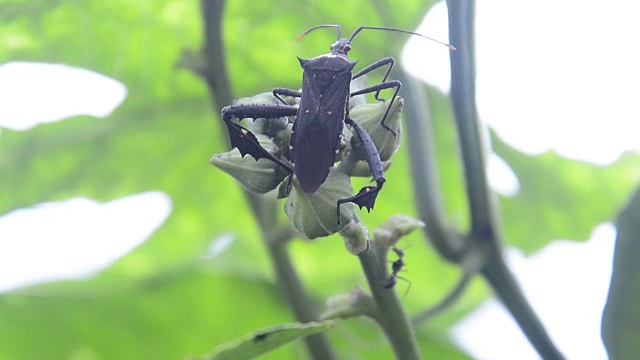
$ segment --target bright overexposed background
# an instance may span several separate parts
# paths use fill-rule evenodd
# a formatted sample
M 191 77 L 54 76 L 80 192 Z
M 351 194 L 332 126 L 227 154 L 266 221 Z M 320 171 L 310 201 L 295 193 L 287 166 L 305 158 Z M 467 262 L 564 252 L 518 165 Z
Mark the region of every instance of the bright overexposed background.
M 477 98 L 480 117 L 509 145 L 531 155 L 552 150 L 565 157 L 603 165 L 614 162 L 625 151 L 640 150 L 637 121 L 640 117 L 640 109 L 633 104 L 640 95 L 634 85 L 640 83 L 640 54 L 633 45 L 640 28 L 635 16 L 640 8 L 635 2 L 617 0 L 605 3 L 592 1 L 534 2 L 491 0 L 477 3 Z M 16 210 L 0 218 L 0 292 L 40 282 L 89 276 L 103 269 L 147 239 L 171 213 L 171 199 L 164 193 L 150 192 L 133 195 L 104 204 L 83 197 Z M 526 257 L 516 249 L 509 249 L 507 255 L 510 266 L 560 349 L 570 358 L 605 359 L 606 355 L 599 334 L 600 318 L 608 287 L 615 230 L 611 224 L 600 224 L 594 228 L 591 239 L 586 243 L 558 240 L 531 257 Z M 126 98 L 126 88 L 117 81 L 88 70 L 53 64 L 11 63 L 0 66 L 0 127 L 26 131 L 37 124 L 61 120 L 79 114 L 94 115 L 96 121 L 112 112 Z M 536 359 L 536 355 L 502 306 L 494 300 L 489 300 L 451 330 L 451 337 L 475 359 Z M 425 44 L 425 39 L 415 38 L 410 40 L 401 60 L 409 71 L 444 92 L 448 92 L 449 74 L 447 52 L 435 44 Z M 491 155 L 488 172 L 491 183 L 500 194 L 510 197 L 518 192 L 518 179 L 501 158 Z M 442 2 L 434 7 L 417 31 L 439 39 L 446 39 L 446 8 Z M 426 57 L 431 71 L 423 69 Z M 547 295 L 550 291 L 556 295 L 550 300 Z
M 527 154 L 535 155 L 552 150 L 564 157 L 602 165 L 613 164 L 625 151 L 640 151 L 640 109 L 635 104 L 640 95 L 637 85 L 640 81 L 640 57 L 633 34 L 640 34 L 640 24 L 633 17 L 640 12 L 640 4 L 621 0 L 605 2 L 571 0 L 558 2 L 546 0 L 534 2 L 499 0 L 478 1 L 476 18 L 477 100 L 479 115 L 509 145 Z M 609 223 L 596 226 L 586 244 L 559 239 L 528 259 L 515 249 L 507 251 L 508 263 L 556 344 L 569 359 L 607 359 L 600 335 L 600 322 L 611 275 L 615 227 Z M 453 328 L 450 333 L 455 342 L 475 359 L 535 359 L 539 358 L 504 307 L 492 298 Z M 445 92 L 449 91 L 450 73 L 447 52 L 414 36 L 410 39 L 402 60 L 409 72 Z M 518 191 L 516 175 L 495 154 L 490 157 L 488 173 L 490 182 L 498 193 L 509 197 Z M 417 31 L 439 39 L 447 39 L 446 3 L 440 2 L 431 9 Z M 439 70 L 424 71 L 425 63 Z
M 477 104 L 481 120 L 490 125 L 504 141 L 514 148 L 532 155 L 552 150 L 567 158 L 582 160 L 602 165 L 614 162 L 626 150 L 640 150 L 637 133 L 640 110 L 635 104 L 640 92 L 636 85 L 640 79 L 640 52 L 632 35 L 640 33 L 640 24 L 634 19 L 640 10 L 640 3 L 616 0 L 605 3 L 573 0 L 560 2 L 546 0 L 533 2 L 498 0 L 478 1 L 476 18 Z M 449 86 L 449 67 L 447 53 L 436 44 L 427 44 L 424 39 L 414 37 L 410 39 L 402 60 L 409 72 L 447 93 Z M 438 38 L 447 38 L 446 5 L 442 2 L 433 7 L 417 31 Z M 438 71 L 426 71 L 425 65 L 436 67 Z

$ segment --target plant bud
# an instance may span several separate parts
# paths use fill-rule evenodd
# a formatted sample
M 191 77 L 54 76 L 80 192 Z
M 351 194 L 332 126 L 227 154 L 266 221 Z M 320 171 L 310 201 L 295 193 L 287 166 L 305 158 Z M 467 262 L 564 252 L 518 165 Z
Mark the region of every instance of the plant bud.
M 404 101 L 402 97 L 396 97 L 385 120 L 385 124 L 397 134 L 395 135 L 390 131 L 382 126 L 381 121 L 389 105 L 389 101 L 359 105 L 353 108 L 350 113 L 351 118 L 358 123 L 365 129 L 372 139 L 380 155 L 382 161 L 389 160 L 399 147 L 401 140 L 401 133 L 402 129 L 401 125 L 400 116 L 403 107 Z M 359 140 L 356 136 L 356 141 L 355 148 L 360 146 Z
M 264 194 L 276 188 L 287 176 L 288 172 L 272 161 L 263 157 L 257 161 L 251 156 L 242 157 L 238 149 L 234 148 L 231 151 L 219 154 L 214 154 L 209 161 L 216 167 L 222 170 L 233 177 L 247 190 L 255 193 Z M 271 140 L 262 135 L 256 135 L 260 143 L 265 149 L 277 157 L 278 150 Z
M 358 161 L 353 168 L 349 171 L 348 175 L 356 177 L 371 177 L 370 167 L 366 161 Z M 387 161 L 382 161 L 381 163 L 385 173 L 390 167 L 392 163 L 392 159 Z
M 398 242 L 400 238 L 409 234 L 416 230 L 425 226 L 423 222 L 415 219 L 406 215 L 397 214 L 392 216 L 378 228 L 374 230 L 374 237 L 375 241 L 385 243 L 388 247 L 392 247 Z
M 367 85 L 367 76 L 365 75 L 351 81 L 350 86 L 350 94 L 360 90 L 364 89 Z M 350 110 L 357 106 L 361 105 L 366 103 L 366 98 L 365 93 L 361 95 L 357 95 L 350 98 L 349 103 L 349 108 Z
M 252 119 L 246 119 L 242 121 L 247 121 L 247 128 L 256 135 L 259 134 L 264 134 L 273 139 L 279 131 L 286 129 L 289 123 L 289 119 L 286 116 L 281 118 L 269 119 L 262 118 Z M 241 98 L 234 102 L 235 105 L 266 104 L 281 104 L 281 102 L 275 98 L 271 92 L 265 92 L 252 97 Z
M 368 230 L 363 224 L 358 222 L 352 221 L 340 231 L 346 246 L 347 250 L 353 255 L 359 256 L 361 254 L 369 250 L 369 241 L 370 239 Z
M 341 205 L 341 213 L 340 224 L 338 224 L 337 213 L 337 201 L 354 195 L 349 176 L 331 169 L 326 180 L 314 194 L 304 194 L 297 181 L 293 181 L 293 187 L 285 205 L 285 211 L 293 227 L 307 238 L 312 239 L 319 237 L 327 236 L 339 231 L 352 221 L 361 222 L 352 203 L 345 203 Z
M 377 312 L 377 306 L 371 294 L 356 285 L 350 294 L 338 294 L 333 296 L 327 300 L 327 309 L 321 316 L 322 320 L 341 318 L 343 319 L 365 315 L 367 316 L 371 316 Z

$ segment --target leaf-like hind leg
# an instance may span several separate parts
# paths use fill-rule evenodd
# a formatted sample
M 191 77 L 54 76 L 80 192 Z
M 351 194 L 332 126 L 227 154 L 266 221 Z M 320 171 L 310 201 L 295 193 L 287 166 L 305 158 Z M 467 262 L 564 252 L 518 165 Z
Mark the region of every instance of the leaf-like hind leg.
M 340 210 L 339 206 L 344 203 L 351 202 L 359 206 L 360 210 L 361 208 L 366 207 L 368 211 L 372 210 L 374 206 L 376 198 L 384 182 L 384 178 L 382 181 L 378 182 L 377 186 L 366 186 L 361 189 L 357 194 L 349 198 L 338 200 L 338 215 L 340 214 Z
M 294 106 L 269 104 L 244 104 L 240 105 L 233 105 L 222 108 L 222 116 L 223 120 L 227 126 L 231 146 L 237 148 L 243 157 L 248 154 L 258 160 L 262 158 L 266 158 L 274 162 L 283 168 L 291 174 L 293 173 L 292 168 L 287 165 L 270 153 L 260 145 L 254 134 L 242 126 L 232 121 L 235 118 L 241 119 L 248 118 L 265 118 L 270 119 L 296 115 L 298 107 Z
M 342 203 L 352 202 L 361 208 L 366 207 L 368 211 L 372 210 L 374 206 L 376 198 L 383 185 L 386 180 L 384 177 L 384 172 L 378 151 L 369 134 L 358 124 L 347 116 L 345 122 L 354 129 L 361 142 L 364 155 L 374 179 L 377 182 L 376 186 L 365 186 L 355 195 L 349 198 L 338 200 L 337 207 L 338 223 L 340 223 L 340 207 Z

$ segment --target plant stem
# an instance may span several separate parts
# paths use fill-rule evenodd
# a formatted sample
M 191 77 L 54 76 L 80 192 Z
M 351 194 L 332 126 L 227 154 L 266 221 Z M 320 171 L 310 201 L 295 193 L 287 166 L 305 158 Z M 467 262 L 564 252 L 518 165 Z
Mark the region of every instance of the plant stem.
M 482 273 L 513 317 L 532 345 L 543 359 L 564 359 L 563 356 L 556 347 L 525 297 L 515 279 L 507 267 L 501 253 L 496 252 L 489 257 L 486 265 Z
M 490 190 L 485 171 L 487 147 L 484 143 L 484 130 L 479 123 L 475 105 L 475 66 L 473 37 L 474 33 L 474 4 L 473 0 L 448 1 L 449 13 L 450 41 L 456 44 L 457 50 L 451 54 L 451 98 L 453 106 L 462 156 L 471 220 L 471 233 L 476 234 L 482 234 L 483 238 L 490 239 L 494 238 L 498 228 L 494 196 Z
M 374 239 L 371 243 L 371 247 L 369 251 L 362 253 L 359 258 L 378 310 L 376 319 L 384 332 L 392 347 L 397 359 L 421 359 L 421 357 L 411 324 L 395 291 L 391 289 L 385 289 L 383 285 L 389 274 L 387 268 L 387 257 L 388 247 L 381 242 Z
M 287 250 L 287 240 L 291 238 L 293 231 L 290 227 L 283 231 L 278 226 L 277 216 L 278 208 L 276 199 L 244 191 L 245 196 L 260 227 L 262 236 L 274 267 L 279 288 L 282 290 L 299 322 L 317 321 L 319 316 L 309 296 L 306 292 L 293 266 Z M 202 0 L 201 4 L 204 23 L 205 41 L 203 52 L 205 58 L 206 67 L 202 73 L 209 88 L 214 109 L 231 104 L 234 98 L 232 93 L 225 63 L 225 53 L 222 38 L 222 15 L 225 1 L 221 0 Z M 336 358 L 333 350 L 325 333 L 317 333 L 304 339 L 311 357 L 320 360 Z M 221 133 L 225 133 L 226 129 L 220 120 Z M 229 147 L 228 139 L 225 139 Z
M 447 4 L 449 12 L 449 24 L 450 42 L 459 49 L 451 55 L 451 95 L 466 178 L 466 187 L 471 219 L 471 230 L 467 238 L 471 251 L 479 251 L 485 253 L 487 257 L 481 272 L 510 311 L 529 340 L 544 359 L 563 359 L 561 353 L 557 350 L 540 321 L 536 316 L 504 262 L 501 245 L 504 241 L 500 230 L 494 195 L 490 190 L 485 172 L 486 166 L 486 149 L 482 130 L 477 116 L 475 95 L 474 29 L 475 5 L 473 0 L 449 0 Z
M 638 187 L 628 200 L 626 204 L 616 217 L 616 226 L 617 232 L 613 262 L 613 271 L 607 300 L 602 319 L 601 335 L 610 359 L 634 358 L 640 351 L 640 311 L 638 311 L 638 300 L 640 296 L 640 284 L 637 280 L 640 273 L 640 265 L 637 258 L 640 253 L 640 187 Z
M 409 148 L 410 167 L 413 180 L 415 196 L 419 201 L 415 202 L 421 219 L 426 225 L 424 229 L 428 239 L 443 257 L 452 262 L 458 262 L 465 250 L 461 235 L 456 232 L 453 228 L 447 227 L 441 189 L 439 183 L 434 133 L 427 94 L 423 89 L 423 85 L 403 71 L 399 71 L 397 76 L 403 85 L 403 92 L 407 99 L 403 111 L 407 128 L 406 135 Z

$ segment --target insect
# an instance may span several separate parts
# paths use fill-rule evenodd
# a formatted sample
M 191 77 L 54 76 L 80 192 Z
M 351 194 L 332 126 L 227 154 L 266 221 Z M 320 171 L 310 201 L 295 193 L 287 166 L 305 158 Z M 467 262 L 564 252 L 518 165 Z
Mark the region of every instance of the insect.
M 391 56 L 377 61 L 354 74 L 353 70 L 357 62 L 350 61 L 347 55 L 351 48 L 351 42 L 357 34 L 366 29 L 394 31 L 421 36 L 439 42 L 420 34 L 408 31 L 383 27 L 361 26 L 354 31 L 349 38 L 341 38 L 341 29 L 340 25 L 327 24 L 314 27 L 301 34 L 298 39 L 319 28 L 335 28 L 337 32 L 337 41 L 331 45 L 331 52 L 308 59 L 298 58 L 303 71 L 302 91 L 274 87 L 273 94 L 282 104 L 256 104 L 230 105 L 222 109 L 222 117 L 228 129 L 231 146 L 238 148 L 243 158 L 247 153 L 256 159 L 267 158 L 286 170 L 289 174 L 285 194 L 289 193 L 294 173 L 301 188 L 307 194 L 313 194 L 325 181 L 338 155 L 342 131 L 345 124 L 349 125 L 361 141 L 363 152 L 376 185 L 363 187 L 356 195 L 337 201 L 338 225 L 340 221 L 340 205 L 351 202 L 370 211 L 374 206 L 376 198 L 385 181 L 384 172 L 377 149 L 368 133 L 349 116 L 349 102 L 351 97 L 364 94 L 375 93 L 375 99 L 381 102 L 380 91 L 390 89 L 395 90 L 380 124 L 388 130 L 394 132 L 384 122 L 401 86 L 398 80 L 387 80 L 395 61 Z M 247 118 L 264 118 L 268 119 L 295 116 L 289 145 L 292 167 L 270 153 L 261 146 L 254 134 L 231 120 Z M 388 66 L 381 83 L 350 93 L 350 81 L 384 66 Z M 289 105 L 282 97 L 287 96 L 301 99 L 299 105 Z
M 397 283 L 397 279 L 405 280 L 409 285 L 403 297 L 407 294 L 411 286 L 411 282 L 397 274 L 403 269 L 406 264 L 403 259 L 405 254 L 404 250 L 394 247 L 392 249 L 398 257 L 398 259 L 392 262 L 391 269 L 391 273 L 388 279 L 383 285 L 384 288 L 387 289 L 393 288 Z
M 404 250 L 394 247 L 392 249 L 398 257 L 398 259 L 392 262 L 391 273 L 389 277 L 383 286 L 385 289 L 389 289 L 393 287 L 397 284 L 397 279 L 399 278 L 403 280 L 409 281 L 397 275 L 403 268 L 406 264 L 403 259 L 405 254 Z

